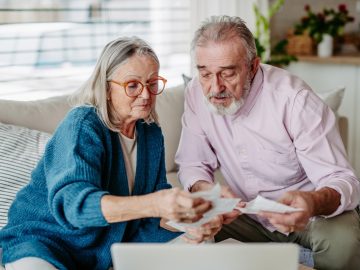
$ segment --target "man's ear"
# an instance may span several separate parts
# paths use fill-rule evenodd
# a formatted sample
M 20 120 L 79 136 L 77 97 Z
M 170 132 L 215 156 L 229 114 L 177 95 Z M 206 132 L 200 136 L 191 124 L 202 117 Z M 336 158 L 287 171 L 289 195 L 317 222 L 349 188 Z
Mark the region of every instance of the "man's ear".
M 260 59 L 259 57 L 255 57 L 252 62 L 251 69 L 251 73 L 252 79 L 253 79 L 259 67 L 260 63 Z

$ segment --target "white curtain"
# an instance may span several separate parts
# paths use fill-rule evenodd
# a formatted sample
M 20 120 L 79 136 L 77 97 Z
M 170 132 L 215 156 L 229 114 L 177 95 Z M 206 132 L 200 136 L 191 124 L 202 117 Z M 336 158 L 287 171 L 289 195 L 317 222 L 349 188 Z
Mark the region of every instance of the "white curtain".
M 253 6 L 256 5 L 263 11 L 268 9 L 268 0 L 193 0 L 190 7 L 191 13 L 191 28 L 195 30 L 207 17 L 214 15 L 220 15 L 239 16 L 244 20 L 251 31 L 255 31 L 255 15 L 253 11 Z

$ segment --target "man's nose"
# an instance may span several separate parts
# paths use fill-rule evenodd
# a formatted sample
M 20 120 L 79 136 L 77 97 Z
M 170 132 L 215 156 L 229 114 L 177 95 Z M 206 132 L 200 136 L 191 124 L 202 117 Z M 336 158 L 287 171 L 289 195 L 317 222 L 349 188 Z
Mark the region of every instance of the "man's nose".
M 218 76 L 214 76 L 212 82 L 212 92 L 219 93 L 223 92 L 224 91 L 226 87 L 225 87 L 223 79 L 222 80 L 221 76 L 216 75 Z

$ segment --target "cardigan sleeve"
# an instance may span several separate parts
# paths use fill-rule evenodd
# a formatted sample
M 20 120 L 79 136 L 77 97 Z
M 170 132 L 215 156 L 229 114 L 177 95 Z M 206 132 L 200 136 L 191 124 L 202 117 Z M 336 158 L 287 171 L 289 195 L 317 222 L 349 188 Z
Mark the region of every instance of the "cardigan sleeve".
M 105 142 L 111 139 L 106 137 L 105 130 L 93 109 L 88 108 L 83 111 L 75 109 L 69 113 L 67 117 L 58 128 L 46 149 L 44 157 L 45 165 L 45 170 L 48 192 L 48 203 L 51 211 L 58 223 L 67 228 L 82 228 L 109 225 L 102 214 L 100 201 L 102 196 L 108 193 L 102 189 L 102 175 L 104 160 L 106 159 Z

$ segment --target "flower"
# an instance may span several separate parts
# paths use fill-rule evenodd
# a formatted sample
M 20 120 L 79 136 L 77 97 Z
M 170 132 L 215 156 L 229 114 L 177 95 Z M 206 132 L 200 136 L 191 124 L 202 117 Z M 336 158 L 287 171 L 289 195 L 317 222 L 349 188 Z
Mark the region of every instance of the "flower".
M 309 5 L 305 5 L 304 9 L 307 15 L 300 20 L 302 21 L 295 26 L 295 34 L 300 34 L 307 33 L 318 43 L 322 41 L 323 34 L 329 34 L 334 37 L 339 36 L 343 34 L 344 26 L 349 22 L 354 22 L 354 17 L 350 16 L 346 5 L 341 3 L 338 7 L 338 10 L 330 9 L 325 8 L 322 12 L 314 13 Z

